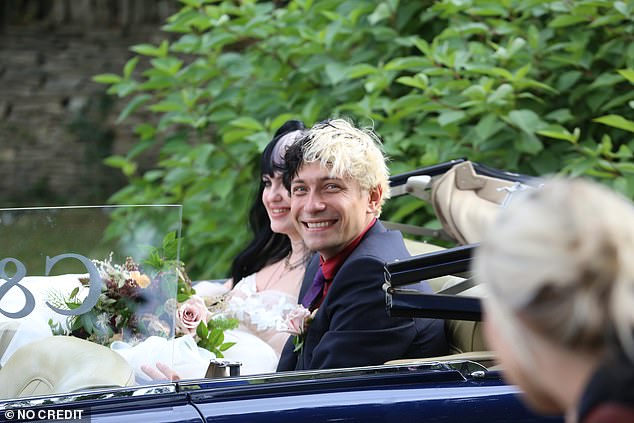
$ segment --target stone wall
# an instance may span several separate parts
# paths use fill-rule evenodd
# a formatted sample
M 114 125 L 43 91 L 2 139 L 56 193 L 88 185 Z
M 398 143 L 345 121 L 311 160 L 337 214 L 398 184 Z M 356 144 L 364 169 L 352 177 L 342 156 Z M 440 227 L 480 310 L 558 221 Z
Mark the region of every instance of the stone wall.
M 168 35 L 160 31 L 160 26 L 180 5 L 175 1 L 147 0 L 2 0 L 0 7 L 0 189 L 3 194 L 0 200 L 0 207 L 63 204 L 100 204 L 125 183 L 119 172 L 104 166 L 101 161 L 110 154 L 125 153 L 134 139 L 131 125 L 114 125 L 123 102 L 105 94 L 105 87 L 92 81 L 93 76 L 100 73 L 121 73 L 124 64 L 132 55 L 128 47 L 140 43 L 158 43 Z

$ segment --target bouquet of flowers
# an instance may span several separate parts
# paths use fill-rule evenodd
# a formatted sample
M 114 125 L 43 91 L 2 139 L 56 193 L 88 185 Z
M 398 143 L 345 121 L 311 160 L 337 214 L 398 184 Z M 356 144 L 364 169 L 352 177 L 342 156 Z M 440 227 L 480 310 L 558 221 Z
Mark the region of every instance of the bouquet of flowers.
M 169 315 L 174 309 L 174 305 L 169 304 L 167 292 L 170 278 L 152 278 L 147 274 L 140 271 L 138 266 L 131 257 L 127 257 L 123 265 L 112 263 L 112 253 L 107 260 L 92 260 L 99 272 L 102 284 L 101 292 L 96 304 L 89 312 L 76 316 L 70 316 L 67 323 L 70 333 L 66 333 L 60 325 L 53 328 L 55 334 L 69 334 L 104 345 L 124 337 L 134 343 L 141 337 L 156 335 L 168 338 L 172 332 Z M 49 301 L 58 308 L 77 309 L 82 303 L 83 289 L 75 288 L 67 298 L 59 297 L 55 293 L 49 294 Z M 88 288 L 89 278 L 80 279 L 84 287 Z M 154 302 L 166 299 L 159 309 Z
M 123 340 L 134 345 L 150 336 L 169 338 L 175 336 L 192 335 L 199 346 L 208 350 L 220 357 L 234 343 L 224 342 L 224 331 L 237 327 L 237 319 L 226 319 L 222 317 L 225 302 L 223 296 L 206 301 L 196 295 L 183 263 L 165 259 L 160 250 L 154 250 L 142 267 L 128 256 L 123 264 L 113 263 L 112 252 L 106 260 L 92 260 L 101 276 L 102 288 L 97 303 L 89 312 L 68 317 L 66 326 L 48 321 L 55 335 L 71 335 L 104 345 L 109 345 L 116 340 Z M 80 306 L 89 281 L 81 278 L 84 289 L 76 288 L 66 298 L 54 292 L 49 295 L 49 302 L 59 308 L 72 310 Z

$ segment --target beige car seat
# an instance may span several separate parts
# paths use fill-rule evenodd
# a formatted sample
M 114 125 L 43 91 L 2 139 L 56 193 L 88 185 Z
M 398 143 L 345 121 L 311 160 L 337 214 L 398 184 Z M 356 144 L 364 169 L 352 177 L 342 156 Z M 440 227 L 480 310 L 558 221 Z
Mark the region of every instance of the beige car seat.
M 52 336 L 26 344 L 17 350 L 0 370 L 0 399 L 14 398 L 30 396 L 45 396 L 97 388 L 132 386 L 135 382 L 133 370 L 125 360 L 117 353 L 104 346 L 72 336 Z

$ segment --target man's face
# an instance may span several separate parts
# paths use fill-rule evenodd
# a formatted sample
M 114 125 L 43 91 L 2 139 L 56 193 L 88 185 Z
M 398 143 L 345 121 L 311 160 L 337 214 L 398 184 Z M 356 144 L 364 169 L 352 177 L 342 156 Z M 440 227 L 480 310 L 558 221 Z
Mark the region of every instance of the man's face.
M 361 189 L 358 183 L 350 178 L 331 177 L 328 170 L 318 162 L 302 165 L 297 174 L 291 182 L 291 218 L 304 242 L 311 250 L 319 252 L 324 259 L 332 258 L 341 251 L 365 229 L 373 219 L 382 195 L 379 187 L 370 192 Z

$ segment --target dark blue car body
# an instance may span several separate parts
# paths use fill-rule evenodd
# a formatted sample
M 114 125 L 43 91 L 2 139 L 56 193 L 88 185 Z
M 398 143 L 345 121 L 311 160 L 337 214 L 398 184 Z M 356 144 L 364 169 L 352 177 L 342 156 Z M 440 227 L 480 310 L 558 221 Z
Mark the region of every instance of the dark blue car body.
M 517 389 L 502 382 L 499 373 L 487 371 L 472 363 L 457 362 L 404 366 L 384 366 L 326 371 L 295 372 L 235 378 L 190 381 L 143 387 L 127 388 L 63 395 L 45 399 L 34 398 L 7 401 L 2 404 L 3 411 L 14 410 L 78 409 L 89 415 L 92 422 L 295 422 L 299 421 L 314 422 L 336 421 L 359 422 L 393 422 L 397 423 L 427 421 L 436 422 L 468 421 L 473 422 L 528 422 L 543 421 L 527 411 L 517 398 Z

